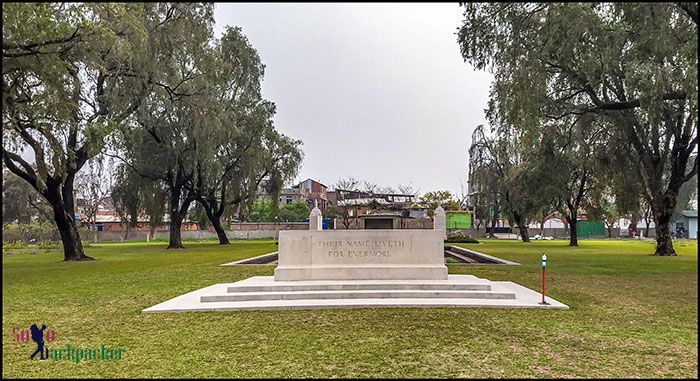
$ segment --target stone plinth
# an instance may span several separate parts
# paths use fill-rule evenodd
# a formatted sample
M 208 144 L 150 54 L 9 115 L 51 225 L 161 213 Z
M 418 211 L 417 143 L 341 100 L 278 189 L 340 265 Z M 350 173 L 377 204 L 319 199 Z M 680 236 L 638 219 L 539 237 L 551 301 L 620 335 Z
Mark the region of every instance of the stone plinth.
M 316 231 L 281 231 L 279 237 L 279 264 L 275 271 L 274 281 L 317 280 L 370 280 L 374 279 L 407 280 L 425 279 L 440 280 L 447 279 L 447 268 L 444 263 L 444 252 L 442 232 L 434 230 L 320 230 Z

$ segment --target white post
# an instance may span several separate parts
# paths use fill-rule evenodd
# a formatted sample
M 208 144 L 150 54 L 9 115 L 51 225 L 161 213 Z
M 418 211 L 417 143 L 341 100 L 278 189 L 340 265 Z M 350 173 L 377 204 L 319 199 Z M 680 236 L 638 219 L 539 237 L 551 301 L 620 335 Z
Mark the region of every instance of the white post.
M 447 238 L 446 233 L 446 217 L 444 209 L 440 206 L 439 206 L 435 209 L 434 214 L 434 230 L 441 230 L 442 232 L 443 238 Z
M 322 230 L 322 215 L 320 210 L 318 207 L 318 203 L 316 199 L 315 201 L 315 206 L 311 212 L 310 211 L 309 220 L 309 230 Z

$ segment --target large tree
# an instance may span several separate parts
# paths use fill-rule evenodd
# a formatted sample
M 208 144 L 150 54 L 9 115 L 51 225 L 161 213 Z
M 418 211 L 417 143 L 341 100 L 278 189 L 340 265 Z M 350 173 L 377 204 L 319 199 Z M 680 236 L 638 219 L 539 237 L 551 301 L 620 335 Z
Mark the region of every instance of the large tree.
M 603 188 L 604 169 L 610 161 L 604 148 L 609 143 L 607 131 L 609 127 L 603 123 L 597 123 L 592 113 L 585 118 L 575 118 L 571 121 L 565 120 L 554 121 L 546 125 L 541 129 L 542 133 L 536 152 L 533 168 L 544 171 L 547 175 L 536 180 L 544 188 L 549 190 L 543 194 L 551 195 L 555 198 L 557 207 L 565 217 L 570 231 L 570 241 L 569 246 L 578 246 L 578 232 L 577 228 L 579 211 L 587 209 L 592 193 Z
M 529 222 L 544 202 L 543 184 L 547 183 L 546 175 L 528 160 L 534 154 L 530 144 L 525 144 L 515 131 L 504 126 L 492 127 L 489 133 L 480 125 L 474 131 L 469 152 L 470 156 L 470 165 L 474 167 L 472 171 L 472 185 L 486 191 L 485 196 L 490 196 L 495 204 L 508 215 L 510 222 L 517 225 L 523 242 L 530 242 L 528 228 Z
M 669 229 L 670 220 L 675 208 L 680 187 L 697 173 L 697 156 L 689 171 L 687 163 L 698 142 L 697 131 L 697 64 L 698 38 L 696 5 L 664 3 L 520 3 L 498 4 L 471 3 L 465 5 L 465 20 L 457 36 L 464 59 L 479 69 L 489 69 L 495 74 L 488 114 L 490 118 L 532 132 L 536 131 L 548 121 L 570 117 L 579 118 L 592 113 L 606 120 L 614 131 L 630 141 L 639 166 L 645 194 L 653 209 L 657 240 L 656 255 L 675 255 Z
M 147 25 L 149 30 L 158 29 L 158 33 L 149 33 L 147 57 L 155 64 L 141 68 L 148 79 L 145 101 L 128 122 L 123 124 L 114 147 L 117 152 L 112 154 L 141 176 L 148 179 L 161 182 L 168 191 L 168 209 L 170 232 L 168 249 L 183 249 L 180 229 L 192 204 L 197 196 L 187 188 L 187 183 L 204 181 L 196 176 L 196 167 L 201 157 L 213 157 L 215 148 L 210 142 L 212 138 L 210 132 L 217 127 L 209 111 L 213 88 L 209 85 L 218 62 L 210 44 L 213 37 L 213 4 L 178 3 L 158 6 L 165 14 L 163 20 L 155 20 Z
M 65 261 L 92 260 L 84 254 L 75 218 L 74 182 L 76 175 L 87 161 L 102 150 L 104 139 L 116 125 L 127 117 L 138 107 L 142 88 L 137 81 L 124 75 L 127 69 L 141 63 L 139 55 L 143 47 L 144 4 L 90 3 L 3 3 L 3 160 L 8 169 L 34 187 L 52 207 L 53 217 L 61 236 Z

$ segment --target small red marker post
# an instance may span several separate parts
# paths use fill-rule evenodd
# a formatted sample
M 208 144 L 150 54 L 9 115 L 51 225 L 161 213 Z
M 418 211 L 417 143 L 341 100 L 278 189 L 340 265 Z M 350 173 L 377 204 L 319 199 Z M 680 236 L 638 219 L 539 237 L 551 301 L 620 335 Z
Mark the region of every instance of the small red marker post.
M 549 303 L 545 301 L 545 283 L 546 263 L 547 259 L 546 254 L 543 253 L 542 258 L 542 301 L 537 304 L 546 305 L 550 304 Z

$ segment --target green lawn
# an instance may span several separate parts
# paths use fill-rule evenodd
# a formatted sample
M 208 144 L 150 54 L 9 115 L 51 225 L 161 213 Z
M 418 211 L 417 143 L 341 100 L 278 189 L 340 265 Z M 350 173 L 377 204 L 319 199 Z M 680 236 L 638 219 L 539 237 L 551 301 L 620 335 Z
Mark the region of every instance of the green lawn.
M 474 377 L 698 377 L 698 271 L 697 241 L 676 241 L 677 257 L 654 257 L 652 241 L 581 241 L 580 248 L 569 248 L 566 241 L 522 243 L 511 241 L 486 241 L 482 244 L 458 244 L 523 264 L 519 266 L 449 266 L 451 273 L 466 273 L 494 280 L 510 280 L 535 290 L 539 289 L 541 252 L 548 255 L 548 295 L 572 307 L 568 310 L 457 308 L 414 308 L 295 311 L 210 312 L 141 314 L 140 310 L 176 296 L 217 283 L 238 281 L 254 275 L 273 275 L 273 264 L 221 268 L 219 264 L 276 250 L 271 241 L 236 242 L 225 248 L 212 243 L 186 243 L 187 250 L 165 251 L 165 243 L 94 244 L 85 250 L 98 261 L 65 264 L 58 249 L 48 253 L 34 249 L 3 251 L 3 377 Z M 124 359 L 117 361 L 29 361 L 35 345 L 14 343 L 12 333 L 13 325 L 26 329 L 33 323 L 44 323 L 57 332 L 56 340 L 47 347 L 95 348 L 101 345 L 125 348 Z

